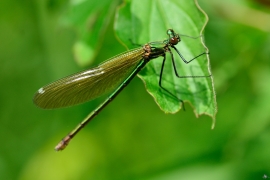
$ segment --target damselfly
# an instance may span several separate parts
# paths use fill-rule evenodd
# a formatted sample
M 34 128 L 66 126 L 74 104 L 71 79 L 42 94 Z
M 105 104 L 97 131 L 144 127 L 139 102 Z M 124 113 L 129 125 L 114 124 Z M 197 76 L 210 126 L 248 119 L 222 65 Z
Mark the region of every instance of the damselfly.
M 168 39 L 161 41 L 147 43 L 141 47 L 128 51 L 111 58 L 98 66 L 94 68 L 71 75 L 56 81 L 41 88 L 38 91 L 35 95 L 33 101 L 38 106 L 45 109 L 51 109 L 70 106 L 92 100 L 108 92 L 113 91 L 113 93 L 99 106 L 84 119 L 78 126 L 59 142 L 59 143 L 55 148 L 56 151 L 62 150 L 66 147 L 71 139 L 91 120 L 107 105 L 121 92 L 149 61 L 158 57 L 163 57 L 163 61 L 159 77 L 159 87 L 174 97 L 178 99 L 177 97 L 162 86 L 162 78 L 164 66 L 166 59 L 166 52 L 171 55 L 175 75 L 180 78 L 184 77 L 179 75 L 176 66 L 171 48 L 175 50 L 182 60 L 187 64 L 189 63 L 198 57 L 207 53 L 202 53 L 192 59 L 187 61 L 178 50 L 175 46 L 181 41 L 180 36 L 171 29 L 167 30 Z M 186 76 L 189 77 L 210 77 L 208 76 Z M 182 104 L 184 110 L 184 105 L 183 100 L 179 100 Z

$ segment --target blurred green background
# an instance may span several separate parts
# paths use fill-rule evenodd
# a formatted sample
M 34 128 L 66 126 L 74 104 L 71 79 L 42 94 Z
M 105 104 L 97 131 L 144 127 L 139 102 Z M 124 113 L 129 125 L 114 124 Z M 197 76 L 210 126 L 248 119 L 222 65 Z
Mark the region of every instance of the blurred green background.
M 182 111 L 174 115 L 164 114 L 145 90 L 144 86 L 139 78 L 135 78 L 129 86 L 77 136 L 63 152 L 55 152 L 53 149 L 60 139 L 76 126 L 79 122 L 106 97 L 100 98 L 85 104 L 69 108 L 46 111 L 38 108 L 32 103 L 32 98 L 37 89 L 49 82 L 86 68 L 78 65 L 73 56 L 73 45 L 78 37 L 78 33 L 62 19 L 72 1 L 52 0 L 29 1 L 1 0 L 0 5 L 0 103 L 0 179 L 146 179 L 238 179 L 262 179 L 270 176 L 270 113 L 269 109 L 270 95 L 270 13 L 270 2 L 266 0 L 241 0 L 224 2 L 220 0 L 198 1 L 209 16 L 210 20 L 205 31 L 205 41 L 211 52 L 210 56 L 217 96 L 218 110 L 216 128 L 211 130 L 211 118 L 207 116 L 195 118 L 192 108 L 186 103 L 186 112 Z M 126 50 L 116 39 L 113 32 L 113 14 L 104 29 L 105 35 L 99 53 L 95 54 L 95 64 Z

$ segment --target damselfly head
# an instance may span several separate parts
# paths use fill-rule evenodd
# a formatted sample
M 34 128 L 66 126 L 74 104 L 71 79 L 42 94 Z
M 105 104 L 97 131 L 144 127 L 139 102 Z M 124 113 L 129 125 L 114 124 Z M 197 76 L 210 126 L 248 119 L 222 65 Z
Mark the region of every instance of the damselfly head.
M 168 28 L 167 33 L 169 37 L 168 41 L 169 39 L 169 44 L 172 45 L 177 45 L 181 40 L 179 35 L 175 33 L 173 29 L 169 29 Z

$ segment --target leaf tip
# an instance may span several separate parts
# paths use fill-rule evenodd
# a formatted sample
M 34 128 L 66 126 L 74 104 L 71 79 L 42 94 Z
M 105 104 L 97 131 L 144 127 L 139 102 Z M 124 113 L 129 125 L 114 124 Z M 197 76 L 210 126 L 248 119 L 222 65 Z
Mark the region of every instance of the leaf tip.
M 212 131 L 215 127 L 216 121 L 214 117 L 212 120 L 211 130 L 212 128 Z

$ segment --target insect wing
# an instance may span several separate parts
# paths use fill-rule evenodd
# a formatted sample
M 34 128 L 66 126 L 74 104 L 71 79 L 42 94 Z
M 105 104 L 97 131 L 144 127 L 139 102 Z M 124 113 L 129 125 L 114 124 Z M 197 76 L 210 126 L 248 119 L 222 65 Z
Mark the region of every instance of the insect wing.
M 106 61 L 98 66 L 94 68 L 71 75 L 56 81 L 41 88 L 38 91 L 35 95 L 33 100 L 36 105 L 42 108 L 46 109 L 50 109 L 70 106 L 82 103 L 96 98 L 104 94 L 113 90 L 122 83 L 125 79 L 132 71 L 140 61 L 145 51 L 141 48 L 138 48 L 133 50 L 125 52 Z

